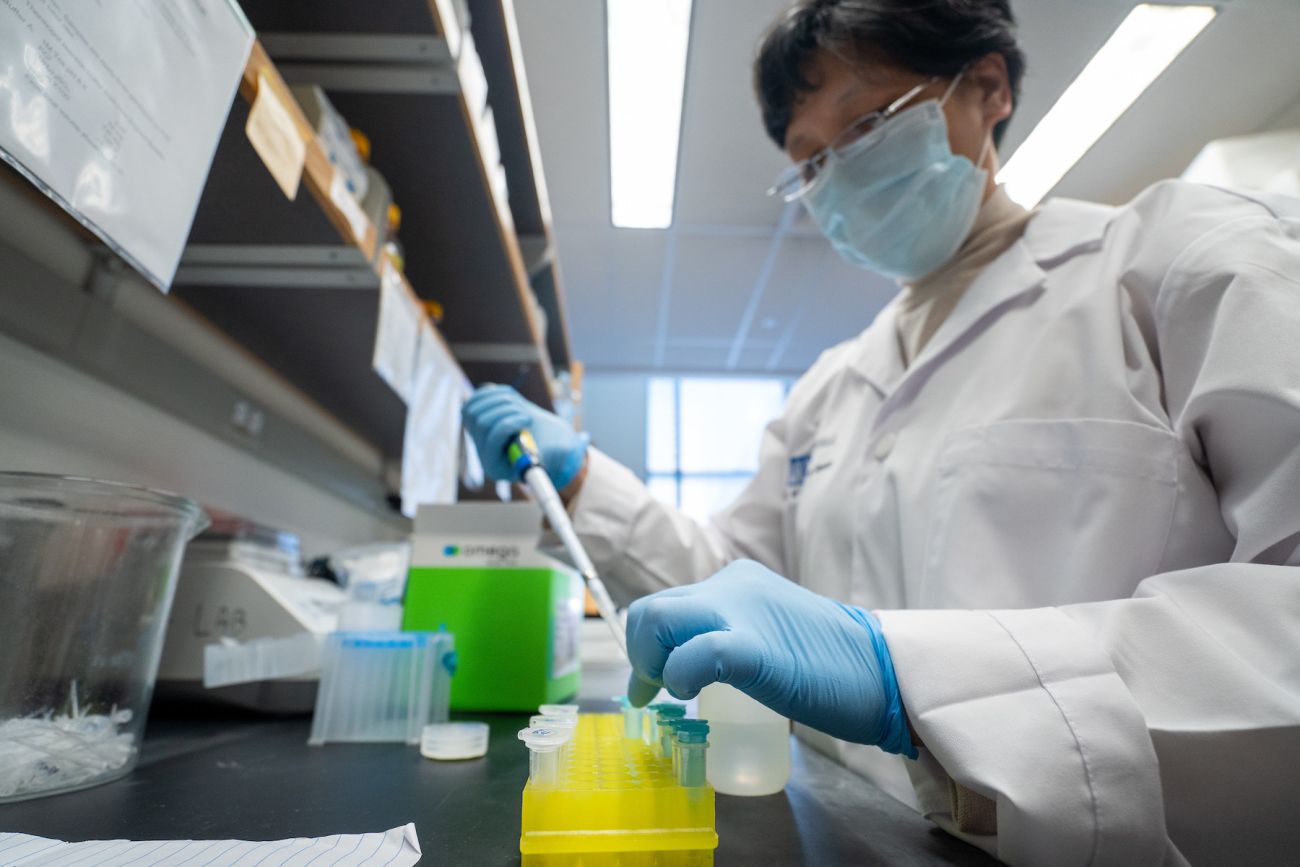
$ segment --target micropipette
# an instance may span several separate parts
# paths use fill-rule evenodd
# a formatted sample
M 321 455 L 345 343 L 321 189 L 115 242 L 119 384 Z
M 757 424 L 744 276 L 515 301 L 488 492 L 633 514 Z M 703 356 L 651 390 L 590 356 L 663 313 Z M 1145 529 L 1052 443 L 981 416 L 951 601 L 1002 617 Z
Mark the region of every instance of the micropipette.
M 538 504 L 548 522 L 559 537 L 595 601 L 598 612 L 609 628 L 625 658 L 627 657 L 626 639 L 613 602 L 574 530 L 567 511 L 550 477 L 544 468 L 534 439 L 530 431 L 524 430 L 507 445 L 507 456 L 515 470 L 521 474 L 522 481 Z

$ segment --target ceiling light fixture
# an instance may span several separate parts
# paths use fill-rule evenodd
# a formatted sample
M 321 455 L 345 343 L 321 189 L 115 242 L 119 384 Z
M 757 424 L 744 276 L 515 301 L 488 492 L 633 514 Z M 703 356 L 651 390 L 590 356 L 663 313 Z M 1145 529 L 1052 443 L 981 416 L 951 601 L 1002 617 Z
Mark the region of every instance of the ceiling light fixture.
M 662 229 L 672 224 L 692 0 L 606 0 L 611 178 L 611 219 L 615 227 Z
M 1179 6 L 1140 4 L 1135 7 L 1012 156 L 997 177 L 1011 198 L 1027 208 L 1035 206 L 1217 15 L 1217 10 L 1209 6 Z

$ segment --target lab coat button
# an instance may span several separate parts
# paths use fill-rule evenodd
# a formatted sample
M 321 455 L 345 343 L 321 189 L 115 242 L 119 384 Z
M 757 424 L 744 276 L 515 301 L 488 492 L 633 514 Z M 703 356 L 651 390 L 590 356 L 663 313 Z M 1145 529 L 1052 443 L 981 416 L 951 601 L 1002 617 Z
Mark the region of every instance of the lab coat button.
M 877 459 L 882 461 L 886 459 L 892 451 L 896 443 L 897 438 L 895 434 L 891 432 L 884 435 L 877 443 L 875 450 L 875 455 Z

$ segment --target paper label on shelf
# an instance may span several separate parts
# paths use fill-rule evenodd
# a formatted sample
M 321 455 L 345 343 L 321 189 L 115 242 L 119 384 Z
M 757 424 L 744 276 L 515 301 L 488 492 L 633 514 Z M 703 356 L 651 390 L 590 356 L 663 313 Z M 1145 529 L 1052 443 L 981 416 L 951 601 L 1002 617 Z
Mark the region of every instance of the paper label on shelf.
M 492 108 L 488 105 L 476 124 L 479 146 L 484 165 L 490 170 L 500 164 L 501 160 L 500 144 L 495 119 L 495 114 Z
M 444 504 L 455 502 L 460 467 L 461 421 L 461 405 L 472 394 L 469 383 L 427 319 L 421 319 L 417 352 L 405 428 L 402 468 L 402 513 L 412 518 L 421 504 Z
M 306 143 L 299 133 L 293 117 L 264 75 L 259 74 L 258 90 L 246 122 L 245 131 L 250 142 L 285 195 L 291 201 L 296 198 L 306 158 Z
M 407 403 L 411 403 L 411 391 L 419 344 L 420 330 L 423 314 L 403 285 L 401 276 L 390 262 L 384 261 L 380 287 L 378 322 L 371 366 L 389 386 Z
M 174 276 L 222 130 L 254 38 L 240 14 L 225 0 L 191 0 L 185 3 L 86 3 L 63 0 L 3 0 L 0 4 L 0 110 L 0 155 L 118 252 L 158 288 L 166 292 Z
M 342 172 L 335 170 L 332 179 L 329 192 L 330 199 L 342 214 L 353 236 L 358 243 L 364 243 L 369 221 L 359 202 L 349 189 L 346 178 Z
M 461 52 L 458 59 L 458 74 L 463 95 L 468 106 L 471 117 L 477 122 L 482 116 L 487 105 L 488 93 L 488 84 L 482 64 L 471 35 L 466 33 L 462 41 Z
M 0 862 L 6 865 L 92 864 L 101 867 L 148 864 L 154 867 L 201 864 L 216 867 L 253 864 L 270 867 L 317 862 L 345 867 L 382 863 L 388 867 L 408 867 L 420 861 L 421 846 L 413 823 L 383 833 L 342 834 L 321 838 L 298 838 L 274 841 L 206 840 L 99 840 L 68 842 L 25 834 L 0 832 Z
M 442 35 L 447 44 L 451 58 L 459 57 L 462 39 L 463 26 L 458 17 L 455 0 L 435 0 L 436 9 L 443 28 Z

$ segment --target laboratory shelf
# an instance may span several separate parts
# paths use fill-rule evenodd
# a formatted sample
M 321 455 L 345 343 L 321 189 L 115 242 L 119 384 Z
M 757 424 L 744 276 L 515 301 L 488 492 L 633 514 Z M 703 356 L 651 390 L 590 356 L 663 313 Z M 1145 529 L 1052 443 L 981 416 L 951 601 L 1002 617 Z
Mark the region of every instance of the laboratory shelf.
M 550 322 L 546 344 L 555 367 L 569 370 L 573 366 L 564 291 L 552 225 L 550 208 L 526 77 L 511 0 L 479 0 L 470 4 L 472 15 L 471 27 L 492 98 L 501 156 L 508 181 L 510 206 L 529 270 L 533 288 Z
M 367 221 L 361 234 L 355 235 L 345 214 L 329 194 L 335 171 L 316 135 L 259 40 L 253 46 L 240 83 L 240 99 L 236 99 L 226 123 L 191 230 L 189 245 L 283 245 L 354 246 L 360 253 L 362 262 L 375 260 L 377 229 Z M 284 196 L 246 138 L 245 127 L 249 110 L 263 81 L 290 114 L 306 149 L 301 189 L 292 203 Z
M 394 0 L 375 10 L 344 0 L 289 5 L 270 0 L 248 0 L 242 5 L 285 79 L 294 84 L 319 84 L 349 123 L 369 135 L 373 164 L 385 177 L 402 212 L 401 239 L 406 249 L 406 272 L 420 297 L 439 302 L 446 312 L 441 329 L 470 380 L 520 383 L 528 397 L 550 406 L 549 381 L 556 370 L 572 368 L 562 288 L 554 261 L 549 212 L 509 0 L 473 0 L 468 5 L 472 34 L 495 117 L 496 143 L 473 103 L 475 64 L 466 61 L 465 43 L 444 27 L 444 15 L 460 6 L 457 0 Z M 531 299 L 534 286 L 549 325 L 545 339 Z M 498 148 L 509 197 L 493 182 Z
M 173 294 L 266 363 L 391 460 L 401 456 L 405 419 L 405 405 L 370 368 L 377 315 L 376 228 L 368 223 L 358 236 L 329 193 L 335 170 L 260 40 L 252 53 L 214 160 Z M 368 132 L 375 144 L 374 165 L 384 174 L 402 211 L 408 286 L 463 286 L 462 293 L 423 292 L 442 303 L 449 319 L 444 334 L 470 380 L 507 382 L 544 406 L 550 406 L 549 353 L 537 343 L 536 323 L 518 288 L 522 254 L 506 232 L 489 184 L 462 181 L 486 170 L 458 94 L 332 93 L 330 98 L 353 125 Z M 300 195 L 291 202 L 281 192 L 248 141 L 244 130 L 251 105 L 261 86 L 270 86 L 290 112 L 308 150 Z M 355 19 L 355 4 L 325 3 L 299 6 L 297 26 L 334 34 L 364 23 L 369 33 L 407 40 L 434 33 L 434 14 L 421 2 L 385 4 L 382 14 Z M 284 4 L 245 4 L 255 25 L 288 26 Z M 495 300 L 485 288 L 496 285 L 510 289 L 512 297 Z M 563 348 L 563 315 L 549 343 Z M 289 64 L 299 74 L 313 70 Z
M 378 298 L 375 290 L 288 288 L 256 286 L 177 286 L 173 293 L 223 332 L 232 337 L 390 459 L 401 457 L 406 411 L 402 401 L 372 370 L 371 360 L 378 315 Z
M 373 370 L 371 364 L 378 314 L 377 232 L 368 220 L 359 234 L 329 194 L 335 171 L 313 130 L 260 42 L 255 43 L 214 159 L 171 295 L 213 324 L 391 460 L 401 458 L 406 411 L 404 403 Z M 285 197 L 247 139 L 245 128 L 250 107 L 262 85 L 270 88 L 290 113 L 307 149 L 300 191 L 292 202 Z
M 269 840 L 385 830 L 414 821 L 426 864 L 516 865 L 520 860 L 521 789 L 528 775 L 528 757 L 515 735 L 528 719 L 526 715 L 475 715 L 490 722 L 489 753 L 482 759 L 439 763 L 421 758 L 416 748 L 397 744 L 307 746 L 310 722 L 307 718 L 279 719 L 205 711 L 202 716 L 166 715 L 152 712 L 139 765 L 130 776 L 104 786 L 50 798 L 0 806 L 0 829 L 63 839 L 234 839 Z M 994 865 L 993 858 L 942 833 L 920 816 L 837 763 L 795 741 L 791 780 L 782 794 L 760 798 L 716 797 L 717 864 L 828 865 L 832 864 L 947 865 Z M 590 710 L 613 710 L 606 702 Z

